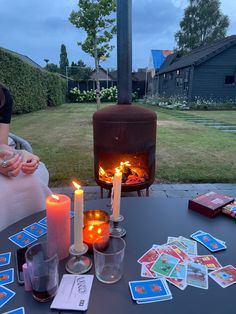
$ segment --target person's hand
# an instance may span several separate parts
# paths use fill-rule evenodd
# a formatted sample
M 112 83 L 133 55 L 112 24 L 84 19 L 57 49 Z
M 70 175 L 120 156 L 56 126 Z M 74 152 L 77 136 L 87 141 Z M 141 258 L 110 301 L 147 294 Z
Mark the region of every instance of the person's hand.
M 37 169 L 39 164 L 39 157 L 35 155 L 24 150 L 20 150 L 20 153 L 23 159 L 23 162 L 21 168 L 22 172 L 26 174 L 30 174 L 34 173 Z
M 7 150 L 1 150 L 0 153 L 0 173 L 5 176 L 12 177 L 16 177 L 19 173 L 21 169 L 22 165 L 22 158 L 20 154 L 16 154 L 11 151 Z

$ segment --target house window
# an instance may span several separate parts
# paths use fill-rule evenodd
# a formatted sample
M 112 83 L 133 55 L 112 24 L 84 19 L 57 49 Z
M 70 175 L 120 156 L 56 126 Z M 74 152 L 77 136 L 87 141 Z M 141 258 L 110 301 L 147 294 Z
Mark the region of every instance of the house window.
M 177 70 L 176 73 L 177 76 L 180 75 L 180 70 Z
M 226 85 L 230 85 L 235 84 L 235 76 L 233 75 L 226 75 L 225 78 L 225 83 Z
M 182 87 L 183 85 L 183 79 L 181 78 L 176 78 L 176 87 Z

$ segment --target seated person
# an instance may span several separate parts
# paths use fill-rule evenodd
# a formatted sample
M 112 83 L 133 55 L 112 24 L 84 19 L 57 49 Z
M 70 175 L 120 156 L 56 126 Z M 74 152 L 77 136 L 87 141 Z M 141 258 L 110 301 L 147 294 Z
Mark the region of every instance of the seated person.
M 4 229 L 8 226 L 29 215 L 45 209 L 45 202 L 47 195 L 52 194 L 48 186 L 49 174 L 44 164 L 39 161 L 39 157 L 24 150 L 16 150 L 8 145 L 8 138 L 9 126 L 11 119 L 12 106 L 13 104 L 12 98 L 7 88 L 0 83 L 0 231 Z

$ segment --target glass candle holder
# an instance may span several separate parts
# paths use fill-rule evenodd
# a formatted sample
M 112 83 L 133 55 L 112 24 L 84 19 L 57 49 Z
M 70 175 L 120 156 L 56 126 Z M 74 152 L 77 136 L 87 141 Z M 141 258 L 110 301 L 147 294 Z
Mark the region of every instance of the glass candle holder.
M 90 251 L 92 251 L 93 247 L 93 242 L 98 238 L 102 237 L 104 243 L 100 244 L 106 246 L 109 240 L 110 227 L 109 220 L 109 214 L 103 210 L 95 209 L 96 210 L 91 210 L 84 212 L 84 219 L 83 238 L 83 242 L 87 244 Z

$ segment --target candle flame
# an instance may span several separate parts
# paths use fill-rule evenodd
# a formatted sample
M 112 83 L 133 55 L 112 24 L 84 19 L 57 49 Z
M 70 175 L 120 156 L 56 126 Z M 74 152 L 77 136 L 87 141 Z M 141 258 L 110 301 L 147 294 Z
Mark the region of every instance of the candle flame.
M 93 228 L 93 225 L 89 226 L 88 229 L 89 231 L 93 230 L 94 226 Z
M 56 199 L 54 200 L 59 200 L 59 196 L 54 194 L 51 194 L 52 198 Z
M 100 234 L 102 233 L 102 229 L 100 228 L 98 228 L 97 233 Z
M 77 182 L 73 181 L 72 183 L 77 190 L 79 190 L 81 187 Z

